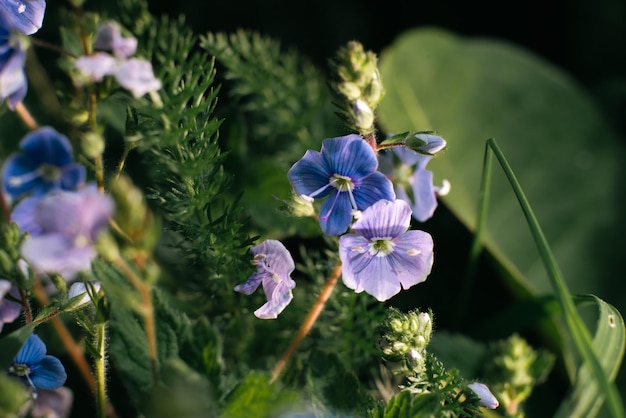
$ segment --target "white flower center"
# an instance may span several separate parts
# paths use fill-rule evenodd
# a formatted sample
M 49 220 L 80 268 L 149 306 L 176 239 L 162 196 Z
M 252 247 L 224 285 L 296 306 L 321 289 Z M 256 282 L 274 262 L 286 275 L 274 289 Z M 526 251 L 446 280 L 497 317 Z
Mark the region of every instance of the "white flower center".
M 369 251 L 370 255 L 379 257 L 383 257 L 388 255 L 394 251 L 394 247 L 395 245 L 390 237 L 384 238 L 378 238 L 372 239 L 369 245 Z

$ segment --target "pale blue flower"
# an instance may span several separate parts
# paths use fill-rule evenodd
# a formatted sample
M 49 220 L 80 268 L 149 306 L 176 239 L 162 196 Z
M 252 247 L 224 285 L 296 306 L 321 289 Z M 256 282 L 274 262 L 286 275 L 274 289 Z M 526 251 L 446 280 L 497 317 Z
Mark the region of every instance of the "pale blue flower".
M 21 254 L 35 269 L 47 273 L 59 273 L 67 279 L 72 279 L 77 272 L 89 268 L 96 255 L 94 244 L 100 233 L 108 226 L 108 222 L 113 213 L 114 205 L 111 198 L 99 192 L 95 185 L 91 184 L 76 192 L 57 192 L 39 199 L 31 213 L 32 219 L 23 219 L 29 216 L 22 216 L 22 222 L 27 225 L 36 225 L 39 234 L 30 236 L 22 245 Z
M 379 153 L 380 169 L 392 180 L 397 198 L 405 201 L 410 204 L 413 217 L 420 222 L 424 222 L 432 217 L 438 205 L 437 197 L 449 193 L 449 183 L 445 180 L 440 188 L 433 184 L 433 173 L 425 168 L 433 156 L 416 153 L 405 146 L 394 147 L 390 150 L 384 150 Z
M 50 355 L 46 355 L 46 347 L 41 338 L 34 334 L 31 334 L 18 352 L 9 368 L 9 373 L 19 377 L 28 385 L 36 389 L 54 389 L 63 385 L 66 380 L 66 371 L 58 358 Z
M 98 28 L 94 45 L 96 49 L 113 52 L 113 56 L 106 52 L 97 52 L 91 55 L 79 57 L 74 64 L 82 75 L 92 82 L 99 82 L 106 76 L 114 76 L 119 85 L 130 91 L 135 98 L 141 97 L 147 93 L 159 90 L 162 86 L 161 81 L 155 77 L 151 63 L 143 59 L 131 58 L 137 47 L 137 38 L 122 38 L 119 25 L 113 21 L 108 21 Z
M 0 0 L 0 12 L 4 13 L 12 26 L 18 31 L 28 35 L 35 33 L 41 28 L 43 21 L 46 8 L 46 0 Z
M 352 225 L 352 233 L 341 236 L 339 240 L 339 252 L 343 267 L 342 278 L 345 285 L 358 293 L 365 291 L 380 301 L 385 301 L 399 292 L 402 288 L 407 289 L 425 280 L 430 273 L 433 263 L 433 240 L 429 233 L 417 230 L 408 230 L 411 217 L 411 209 L 404 200 L 381 200 L 362 212 L 361 217 Z
M 252 264 L 257 266 L 257 271 L 244 283 L 236 286 L 233 290 L 249 295 L 253 293 L 261 283 L 268 301 L 253 313 L 260 319 L 275 319 L 285 308 L 291 301 L 293 297 L 292 290 L 296 286 L 295 281 L 289 276 L 295 269 L 294 262 L 289 252 L 281 242 L 276 240 L 267 240 L 251 249 L 254 256 Z
M 359 135 L 353 134 L 345 136 L 323 140 L 321 152 L 308 150 L 302 159 L 295 163 L 288 172 L 288 178 L 295 191 L 300 197 L 310 200 L 327 197 L 320 209 L 319 223 L 324 233 L 331 236 L 340 235 L 348 229 L 354 213 L 364 210 L 379 200 L 384 199 L 393 200 L 395 196 L 391 182 L 381 173 L 377 171 L 378 163 L 375 152 Z
M 16 200 L 25 195 L 41 196 L 52 190 L 74 190 L 84 183 L 86 175 L 85 167 L 73 161 L 73 153 L 71 144 L 66 136 L 61 134 L 51 127 L 43 127 L 26 135 L 20 143 L 20 151 L 9 157 L 2 168 L 2 183 L 6 192 L 12 199 Z
M 22 306 L 19 304 L 10 300 L 6 299 L 5 296 L 10 293 L 14 296 L 16 296 L 17 290 L 10 282 L 6 280 L 0 279 L 0 332 L 2 329 L 4 324 L 13 322 L 20 314 Z

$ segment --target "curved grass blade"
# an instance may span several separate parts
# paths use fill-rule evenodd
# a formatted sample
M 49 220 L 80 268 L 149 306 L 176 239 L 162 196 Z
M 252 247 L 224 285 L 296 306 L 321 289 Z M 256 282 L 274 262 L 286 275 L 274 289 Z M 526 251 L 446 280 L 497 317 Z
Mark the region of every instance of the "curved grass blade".
M 577 297 L 578 305 L 589 304 L 595 304 L 599 311 L 596 330 L 592 346 L 608 379 L 612 381 L 617 376 L 626 346 L 626 330 L 622 316 L 616 308 L 594 295 Z M 554 418 L 582 418 L 596 416 L 601 408 L 605 398 L 603 390 L 592 377 L 591 366 L 584 361 L 578 371 L 575 383 L 569 394 L 561 404 Z
M 563 312 L 565 323 L 584 366 L 589 369 L 588 382 L 597 385 L 597 389 L 602 396 L 598 396 L 594 402 L 594 409 L 596 401 L 601 406 L 604 396 L 607 402 L 607 406 L 612 416 L 619 418 L 626 417 L 624 406 L 611 377 L 606 372 L 593 347 L 591 338 L 587 329 L 575 306 L 570 293 L 542 230 L 528 201 L 510 165 L 494 139 L 487 139 L 486 148 L 486 153 L 492 152 L 498 161 L 512 188 L 524 214 L 553 289 L 559 301 Z M 619 369 L 623 355 L 619 355 L 612 367 Z M 615 311 L 619 316 L 619 311 Z

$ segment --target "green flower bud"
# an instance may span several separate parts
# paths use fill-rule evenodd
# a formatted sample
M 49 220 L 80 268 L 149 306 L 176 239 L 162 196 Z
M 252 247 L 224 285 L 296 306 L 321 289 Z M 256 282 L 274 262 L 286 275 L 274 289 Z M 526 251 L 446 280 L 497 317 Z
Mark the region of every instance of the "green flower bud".
M 349 101 L 355 101 L 361 97 L 361 89 L 353 82 L 344 82 L 337 85 L 339 92 Z
M 104 151 L 105 147 L 105 142 L 104 138 L 101 134 L 93 132 L 86 132 L 81 141 L 81 148 L 83 153 L 88 157 L 93 159 L 94 158 L 101 156 Z

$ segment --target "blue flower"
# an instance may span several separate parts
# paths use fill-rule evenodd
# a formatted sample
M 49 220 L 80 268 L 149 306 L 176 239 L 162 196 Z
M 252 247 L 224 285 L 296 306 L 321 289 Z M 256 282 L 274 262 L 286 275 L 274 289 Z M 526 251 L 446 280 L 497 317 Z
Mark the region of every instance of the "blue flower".
M 50 127 L 43 127 L 26 135 L 20 143 L 21 152 L 13 155 L 4 163 L 2 184 L 6 192 L 12 199 L 16 200 L 25 195 L 30 194 L 37 196 L 41 196 L 52 190 L 73 190 L 84 183 L 86 175 L 85 169 L 82 165 L 73 162 L 72 146 L 67 138 Z
M 381 173 L 377 171 L 378 163 L 375 152 L 371 148 L 359 135 L 353 134 L 345 136 L 323 140 L 321 152 L 308 150 L 302 159 L 295 163 L 288 172 L 288 179 L 298 195 L 309 200 L 328 197 L 321 206 L 319 222 L 324 233 L 331 236 L 339 235 L 346 231 L 352 220 L 353 211 L 362 211 L 381 199 L 393 200 L 395 196 L 391 182 Z
M 42 25 L 46 7 L 46 0 L 0 0 L 0 11 L 4 13 L 11 24 L 18 31 L 28 35 L 32 34 L 38 31 Z
M 13 110 L 17 104 L 22 101 L 26 94 L 27 90 L 27 79 L 24 71 L 25 59 L 25 52 L 20 43 L 12 34 L 13 30 L 12 23 L 6 14 L 0 10 L 0 101 L 8 100 L 8 107 Z
M 98 28 L 94 42 L 94 48 L 99 50 L 110 51 L 115 55 L 122 58 L 127 58 L 131 56 L 135 53 L 137 46 L 137 39 L 133 37 L 126 38 L 122 37 L 120 25 L 114 21 L 107 21 L 98 27 Z
M 292 290 L 296 285 L 294 280 L 289 276 L 295 269 L 294 262 L 289 252 L 280 241 L 274 240 L 267 240 L 251 249 L 254 256 L 252 264 L 257 266 L 257 272 L 250 277 L 245 283 L 236 286 L 233 290 L 249 295 L 253 293 L 259 286 L 262 282 L 264 292 L 268 301 L 253 313 L 260 319 L 275 319 L 285 308 L 291 301 L 293 297 Z
M 407 289 L 416 284 L 425 281 L 433 266 L 433 239 L 428 233 L 416 230 L 408 230 L 412 213 L 408 204 L 402 200 L 389 201 L 381 200 L 365 210 L 352 227 L 354 234 L 346 234 L 339 238 L 339 251 L 343 267 L 342 278 L 345 285 L 358 293 L 365 291 L 381 301 L 385 301 L 399 292 L 402 288 Z
M 4 298 L 10 291 L 13 296 L 16 296 L 17 289 L 7 280 L 0 279 L 0 332 L 2 329 L 4 324 L 12 322 L 18 317 L 21 311 L 21 305 L 17 303 Z
M 486 385 L 478 382 L 467 385 L 480 399 L 479 405 L 491 409 L 495 409 L 499 406 L 499 402 Z
M 54 389 L 63 385 L 66 380 L 66 371 L 58 358 L 50 355 L 46 355 L 46 347 L 42 340 L 36 334 L 31 334 L 18 352 L 9 368 L 9 373 L 19 377 L 27 384 L 36 389 Z
M 25 205 L 26 212 L 14 215 L 21 223 L 30 227 L 37 232 L 24 242 L 21 249 L 22 257 L 39 271 L 47 273 L 58 273 L 69 280 L 73 279 L 77 272 L 89 268 L 96 255 L 94 245 L 98 236 L 108 224 L 109 218 L 113 215 L 114 206 L 113 202 L 109 196 L 99 193 L 95 185 L 91 184 L 76 192 L 59 192 L 37 199 L 33 205 Z M 21 208 L 19 204 L 14 210 Z
M 440 188 L 433 185 L 433 173 L 425 168 L 433 157 L 425 154 L 420 154 L 402 146 L 383 151 L 379 155 L 381 171 L 389 176 L 393 183 L 397 198 L 405 201 L 410 204 L 413 217 L 420 222 L 424 222 L 432 217 L 438 205 L 437 196 L 447 194 L 449 190 L 449 183 L 445 180 Z

